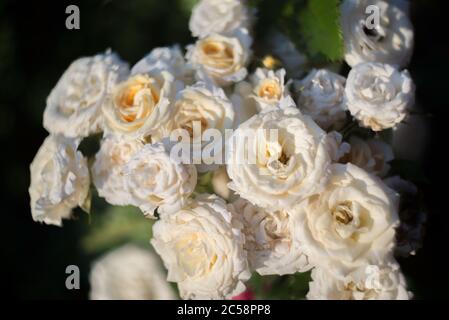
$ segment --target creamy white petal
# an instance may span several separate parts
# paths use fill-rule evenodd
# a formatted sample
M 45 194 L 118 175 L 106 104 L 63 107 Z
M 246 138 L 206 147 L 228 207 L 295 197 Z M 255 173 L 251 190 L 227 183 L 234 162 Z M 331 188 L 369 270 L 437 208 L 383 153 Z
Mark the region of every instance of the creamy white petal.
M 73 139 L 50 135 L 46 139 L 38 151 L 33 161 L 30 166 L 31 180 L 29 189 L 31 210 L 33 219 L 35 221 L 61 226 L 62 220 L 70 218 L 73 208 L 80 206 L 82 207 L 88 195 L 90 181 L 86 158 L 84 158 L 80 151 L 77 151 L 78 141 Z
M 239 126 L 228 143 L 226 162 L 228 174 L 231 179 L 230 188 L 238 193 L 241 197 L 262 208 L 279 209 L 288 209 L 311 194 L 318 192 L 324 183 L 327 175 L 327 168 L 331 161 L 329 153 L 328 140 L 324 131 L 317 126 L 310 117 L 302 115 L 296 108 L 276 108 L 257 114 Z
M 175 133 L 175 130 L 182 129 L 189 137 L 188 141 L 181 141 L 179 145 L 189 149 L 192 144 L 193 146 L 189 159 L 183 159 L 183 163 L 193 163 L 197 164 L 197 169 L 201 172 L 213 170 L 217 168 L 223 161 L 223 154 L 225 131 L 234 127 L 235 115 L 234 108 L 231 102 L 227 97 L 222 89 L 209 82 L 197 82 L 196 84 L 187 87 L 178 94 L 175 102 L 173 115 L 169 123 L 170 132 Z M 213 131 L 221 136 L 212 139 L 205 136 Z
M 103 120 L 101 110 L 106 98 L 117 83 L 127 77 L 129 70 L 128 64 L 124 62 L 114 53 L 108 52 L 103 54 L 99 54 L 92 57 L 86 57 L 75 60 L 65 72 L 47 99 L 47 104 L 44 114 L 43 125 L 50 133 L 63 135 L 74 138 L 79 137 L 85 137 L 93 133 L 100 132 L 103 128 Z
M 139 140 L 120 140 L 112 138 L 106 138 L 102 140 L 100 149 L 95 156 L 95 160 L 91 170 L 93 182 L 98 192 L 99 196 L 105 198 L 108 203 L 115 205 L 127 205 L 131 204 L 130 195 L 125 186 L 125 176 L 123 170 L 124 166 L 128 163 L 132 156 L 144 146 L 143 142 Z
M 200 0 L 195 6 L 192 11 L 192 14 L 189 23 L 189 27 L 193 36 L 203 38 L 211 34 L 216 33 L 226 35 L 230 35 L 238 28 L 248 28 L 251 26 L 252 14 L 251 10 L 248 9 L 244 0 Z
M 403 0 L 345 0 L 341 6 L 341 22 L 345 48 L 345 59 L 348 64 L 353 67 L 359 63 L 368 62 L 375 62 L 386 63 L 395 65 L 404 66 L 409 62 L 413 49 L 413 44 L 414 40 L 412 24 L 408 16 L 408 2 Z M 369 5 L 375 5 L 379 10 L 379 25 L 371 29 L 367 26 L 366 21 L 368 17 L 366 10 Z
M 362 126 L 378 131 L 394 127 L 403 120 L 407 115 L 409 109 L 414 105 L 415 86 L 407 70 L 400 71 L 393 66 L 387 64 L 375 63 L 363 63 L 356 66 L 350 71 L 347 79 L 345 91 L 346 95 L 348 108 L 352 116 L 357 119 Z
M 242 81 L 235 84 L 234 90 L 230 96 L 230 100 L 232 101 L 234 107 L 235 115 L 235 127 L 237 127 L 257 113 L 258 113 L 258 107 L 256 102 L 252 96 L 252 85 L 248 82 Z
M 197 174 L 195 166 L 175 162 L 171 157 L 162 143 L 156 143 L 154 144 L 147 144 L 133 155 L 128 162 L 123 168 L 125 190 L 129 194 L 130 204 L 137 206 L 142 210 L 144 214 L 152 218 L 157 208 L 159 214 L 171 214 L 182 208 L 187 202 L 188 197 L 193 193 L 197 182 Z
M 313 196 L 299 204 L 295 209 L 294 217 L 297 230 L 297 239 L 304 251 L 316 265 L 328 269 L 338 277 L 343 277 L 353 269 L 367 264 L 380 257 L 388 256 L 393 248 L 395 239 L 395 228 L 398 224 L 398 195 L 390 189 L 378 178 L 351 164 L 335 164 L 330 167 L 332 175 L 325 189 L 319 194 Z
M 314 69 L 303 79 L 296 83 L 298 95 L 297 101 L 298 107 L 303 113 L 309 115 L 319 126 L 325 130 L 332 129 L 340 129 L 344 123 L 346 119 L 345 78 L 337 74 L 325 69 Z
M 252 270 L 256 270 L 260 275 L 269 275 L 276 274 L 281 275 L 307 271 L 313 267 L 308 258 L 293 239 L 296 232 L 289 211 L 281 210 L 270 212 L 255 206 L 244 199 L 240 198 L 232 203 L 236 215 L 243 223 L 244 227 L 243 231 L 245 235 L 245 247 L 248 252 L 248 259 Z
M 250 77 L 253 89 L 252 90 L 252 96 L 256 101 L 258 109 L 261 110 L 277 106 L 282 100 L 289 100 L 290 104 L 294 105 L 293 99 L 290 97 L 290 93 L 285 82 L 285 75 L 286 73 L 284 69 L 280 69 L 276 71 L 261 68 L 257 68 L 255 72 Z
M 406 290 L 406 283 L 398 264 L 390 257 L 385 260 L 381 261 L 377 264 L 370 264 L 364 265 L 352 271 L 343 278 L 337 278 L 330 272 L 323 268 L 315 268 L 312 272 L 312 280 L 309 284 L 309 291 L 306 297 L 310 300 L 407 300 L 412 298 L 412 294 Z
M 252 41 L 247 29 L 238 29 L 232 36 L 226 36 L 214 33 L 204 38 L 200 39 L 193 45 L 188 46 L 186 57 L 188 61 L 197 71 L 197 78 L 204 81 L 211 80 L 221 86 L 227 86 L 233 83 L 243 80 L 247 75 L 247 71 L 246 67 L 249 62 L 251 52 L 250 48 Z
M 136 74 L 131 76 L 125 81 L 118 84 L 103 106 L 103 112 L 105 119 L 105 131 L 108 136 L 114 136 L 121 139 L 127 139 L 131 140 L 138 139 L 152 139 L 166 134 L 166 127 L 173 112 L 173 102 L 177 92 L 183 87 L 183 83 L 176 80 L 170 72 L 164 70 L 159 73 L 152 73 Z
M 155 48 L 143 58 L 134 65 L 131 70 L 131 75 L 140 74 L 158 74 L 164 71 L 171 73 L 176 79 L 190 84 L 193 80 L 193 70 L 187 65 L 182 52 L 178 44 L 171 47 L 159 47 Z
M 237 220 L 233 219 L 232 208 L 227 206 L 225 201 L 216 196 L 203 194 L 182 209 L 171 215 L 166 216 L 156 222 L 153 227 L 153 237 L 151 243 L 161 257 L 168 271 L 168 281 L 177 282 L 182 299 L 220 299 L 229 298 L 239 294 L 245 290 L 244 282 L 250 278 L 246 253 L 244 249 L 244 236 L 242 232 L 242 225 Z

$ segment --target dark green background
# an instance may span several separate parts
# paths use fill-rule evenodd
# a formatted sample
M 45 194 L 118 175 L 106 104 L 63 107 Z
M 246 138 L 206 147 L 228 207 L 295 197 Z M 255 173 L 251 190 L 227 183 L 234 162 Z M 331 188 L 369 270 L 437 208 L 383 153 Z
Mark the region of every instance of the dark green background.
M 2 1 L 0 3 L 0 149 L 1 193 L 0 212 L 1 291 L 11 298 L 39 298 L 78 299 L 87 297 L 89 263 L 96 256 L 85 252 L 81 241 L 97 218 L 94 213 L 90 221 L 86 215 L 77 211 L 77 219 L 66 222 L 63 228 L 40 225 L 32 221 L 29 206 L 28 188 L 29 182 L 29 165 L 47 133 L 42 127 L 42 116 L 47 96 L 62 73 L 73 60 L 81 56 L 91 55 L 110 47 L 132 64 L 136 62 L 154 47 L 178 43 L 184 45 L 192 41 L 188 28 L 190 1 L 174 0 L 152 0 L 108 1 L 90 0 L 69 2 L 79 6 L 81 13 L 81 30 L 66 30 L 65 23 L 67 1 Z M 417 101 L 431 116 L 431 135 L 426 152 L 426 160 L 420 166 L 432 183 L 422 186 L 429 208 L 429 223 L 423 249 L 416 256 L 400 262 L 417 298 L 447 298 L 449 285 L 448 241 L 449 227 L 447 199 L 448 191 L 447 121 L 445 117 L 448 106 L 449 49 L 447 35 L 447 11 L 436 1 L 419 0 L 412 3 L 412 18 L 415 29 L 416 49 L 409 68 L 417 86 Z M 65 267 L 71 263 L 80 266 L 82 278 L 81 290 L 65 290 Z M 270 8 L 276 0 L 264 0 L 261 5 Z

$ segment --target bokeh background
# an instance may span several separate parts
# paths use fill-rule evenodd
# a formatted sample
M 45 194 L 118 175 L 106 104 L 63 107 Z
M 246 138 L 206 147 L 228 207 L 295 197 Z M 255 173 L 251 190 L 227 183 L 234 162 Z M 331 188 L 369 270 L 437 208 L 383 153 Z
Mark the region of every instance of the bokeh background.
M 147 245 L 151 227 L 134 208 L 111 208 L 97 198 L 94 202 L 91 216 L 76 210 L 74 220 L 65 222 L 63 228 L 41 225 L 32 221 L 29 205 L 28 187 L 29 183 L 29 165 L 47 134 L 42 127 L 42 116 L 47 96 L 63 72 L 74 59 L 111 48 L 132 65 L 154 47 L 178 43 L 183 46 L 193 41 L 188 30 L 188 20 L 194 0 L 142 0 L 26 1 L 0 0 L 0 170 L 1 174 L 0 231 L 0 263 L 2 292 L 12 298 L 86 299 L 89 291 L 88 274 L 92 260 L 110 247 L 130 240 Z M 449 226 L 447 164 L 447 120 L 445 111 L 448 107 L 449 45 L 446 34 L 447 12 L 444 1 L 414 0 L 412 6 L 411 15 L 415 30 L 415 51 L 409 68 L 417 87 L 417 101 L 422 109 L 421 115 L 428 124 L 427 140 L 418 163 L 418 169 L 426 178 L 420 186 L 427 204 L 428 220 L 423 246 L 416 255 L 400 261 L 410 286 L 417 299 L 448 298 L 449 277 L 448 244 Z M 304 278 L 275 278 L 268 289 L 255 286 L 256 290 L 275 290 L 282 287 L 282 292 L 270 297 L 289 298 L 304 295 Z M 67 290 L 65 286 L 65 267 L 71 264 L 79 265 L 81 272 L 81 290 Z M 70 4 L 78 4 L 81 14 L 81 30 L 67 30 L 65 26 L 65 7 Z M 268 15 L 272 7 L 285 0 L 262 0 L 263 14 Z M 412 135 L 404 142 L 414 149 L 416 140 Z M 418 137 L 424 127 L 418 125 Z

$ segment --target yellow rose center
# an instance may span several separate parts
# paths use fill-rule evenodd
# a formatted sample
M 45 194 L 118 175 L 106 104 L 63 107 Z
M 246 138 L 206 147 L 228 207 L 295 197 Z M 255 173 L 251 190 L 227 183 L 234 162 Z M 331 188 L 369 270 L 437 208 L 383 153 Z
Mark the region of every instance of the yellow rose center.
M 203 63 L 208 66 L 214 68 L 221 69 L 225 69 L 231 67 L 233 63 L 234 59 L 234 54 L 232 48 L 229 44 L 217 41 L 205 41 L 201 47 L 202 52 L 204 56 Z
M 138 75 L 131 78 L 119 87 L 116 96 L 117 113 L 118 113 L 120 119 L 127 123 L 146 118 L 153 110 L 159 101 L 160 97 L 159 95 L 160 89 L 155 79 L 145 75 Z
M 332 214 L 336 221 L 342 224 L 346 225 L 350 223 L 353 219 L 352 210 L 352 203 L 349 201 L 344 201 L 340 203 L 332 210 Z
M 259 89 L 257 93 L 259 97 L 270 99 L 274 99 L 278 100 L 279 99 L 281 94 L 281 90 L 279 84 L 274 80 L 266 79 L 259 87 Z

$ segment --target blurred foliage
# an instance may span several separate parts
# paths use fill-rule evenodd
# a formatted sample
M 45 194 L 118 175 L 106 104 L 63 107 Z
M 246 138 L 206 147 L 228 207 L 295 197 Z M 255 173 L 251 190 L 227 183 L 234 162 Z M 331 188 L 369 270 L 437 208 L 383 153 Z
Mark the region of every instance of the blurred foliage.
M 210 172 L 204 173 L 199 173 L 198 176 L 197 184 L 195 188 L 194 195 L 197 195 L 203 193 L 208 193 L 210 194 L 214 192 L 213 188 L 212 183 L 213 172 L 211 170 Z
M 259 21 L 256 27 L 256 36 L 262 38 L 273 30 L 278 30 L 287 35 L 295 45 L 299 52 L 303 53 L 308 57 L 310 65 L 317 66 L 336 61 L 341 61 L 343 57 L 343 40 L 341 35 L 339 5 L 341 0 L 252 0 L 252 5 L 258 9 L 258 16 Z
M 108 206 L 105 212 L 92 213 L 91 220 L 88 233 L 82 238 L 82 246 L 86 252 L 90 254 L 94 253 L 98 253 L 117 246 L 124 243 L 133 242 L 138 244 L 142 244 L 148 247 L 152 232 L 151 228 L 154 220 L 146 219 L 138 208 L 130 206 Z
M 302 36 L 306 44 L 307 51 L 311 57 L 322 56 L 331 61 L 340 60 L 343 56 L 343 42 L 340 27 L 339 0 L 310 0 L 305 8 L 298 16 L 299 23 Z
M 278 276 L 274 275 L 266 276 L 262 276 L 256 273 L 253 274 L 248 284 L 249 289 L 254 293 L 256 299 L 266 299 L 277 300 L 281 299 L 290 300 L 304 299 L 308 291 L 309 285 L 308 285 L 311 280 L 310 271 L 309 272 L 299 273 L 288 275 Z

